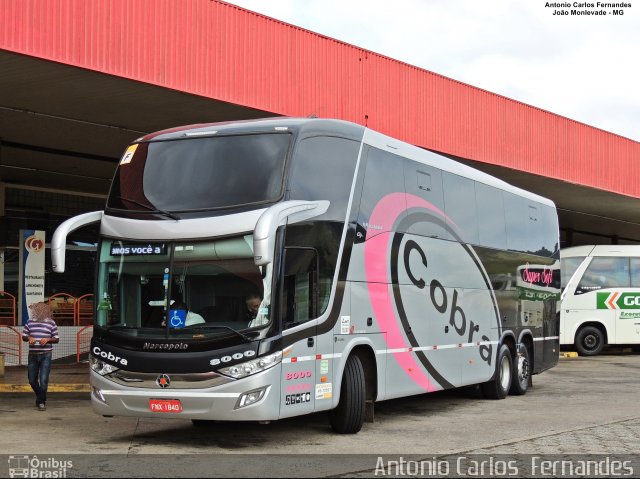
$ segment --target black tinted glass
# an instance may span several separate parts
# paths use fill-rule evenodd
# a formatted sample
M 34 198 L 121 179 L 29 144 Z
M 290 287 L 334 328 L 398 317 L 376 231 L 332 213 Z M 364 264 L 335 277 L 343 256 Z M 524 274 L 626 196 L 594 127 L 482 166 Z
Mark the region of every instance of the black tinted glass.
M 283 285 L 284 327 L 289 328 L 308 321 L 317 316 L 317 280 L 318 260 L 316 252 L 312 249 L 286 248 Z
M 369 225 L 372 214 L 380 205 L 381 200 L 388 195 L 393 195 L 393 200 L 398 203 L 397 209 L 401 212 L 398 219 L 403 218 L 406 214 L 406 207 L 403 162 L 402 157 L 371 147 L 368 153 L 364 184 L 361 198 L 358 224 L 366 227 L 370 236 L 391 230 L 393 224 Z
M 507 245 L 503 195 L 502 191 L 490 186 L 480 183 L 476 183 L 476 202 L 480 210 L 480 217 L 478 222 L 479 240 L 479 244 L 485 246 L 500 249 L 506 249 Z
M 416 204 L 415 199 L 418 198 L 425 201 L 437 210 L 444 211 L 444 199 L 441 170 L 431 166 L 423 164 L 407 159 L 404 163 L 405 187 L 409 204 Z M 444 239 L 451 239 L 450 234 L 444 227 L 444 219 L 439 214 L 431 212 L 434 210 L 422 208 L 420 212 L 422 215 L 422 221 L 412 221 L 410 225 L 407 229 L 409 233 L 422 236 L 433 237 Z
M 139 144 L 130 162 L 121 162 L 115 177 L 108 203 L 108 207 L 135 210 L 156 209 L 170 211 L 181 211 L 195 209 L 212 209 L 278 200 L 282 193 L 284 165 L 290 139 L 289 134 L 257 134 L 238 136 L 195 138 Z
M 478 215 L 476 207 L 475 182 L 467 178 L 445 172 L 443 178 L 445 213 L 449 216 L 447 220 L 460 235 L 463 241 L 467 243 L 478 244 Z
M 314 220 L 344 220 L 351 190 L 357 157 L 360 144 L 355 141 L 332 137 L 316 137 L 303 140 L 296 149 L 290 168 L 290 198 L 304 200 L 330 200 L 329 210 L 321 217 Z
M 507 246 L 509 250 L 524 252 L 530 252 L 530 247 L 533 242 L 530 234 L 533 228 L 531 225 L 533 221 L 528 208 L 527 200 L 512 193 L 504 192 L 505 215 L 507 234 Z

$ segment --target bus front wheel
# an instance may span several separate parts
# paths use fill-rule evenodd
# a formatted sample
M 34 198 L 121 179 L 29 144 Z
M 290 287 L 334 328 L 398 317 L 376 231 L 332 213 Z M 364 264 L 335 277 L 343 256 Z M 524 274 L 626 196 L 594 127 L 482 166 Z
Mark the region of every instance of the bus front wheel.
M 365 411 L 366 395 L 364 370 L 360 359 L 355 355 L 351 355 L 347 360 L 342 380 L 340 391 L 340 399 L 337 407 L 331 411 L 329 415 L 330 423 L 334 431 L 344 434 L 353 434 L 358 432 L 362 427 L 365 417 Z
M 587 326 L 580 329 L 576 336 L 575 346 L 580 356 L 594 356 L 600 354 L 605 344 L 605 338 L 603 332 L 599 328 L 592 326 Z
M 497 361 L 497 368 L 494 379 L 482 384 L 481 385 L 481 389 L 485 397 L 492 399 L 504 399 L 509 392 L 513 376 L 513 365 L 512 356 L 508 346 L 503 344 L 500 348 Z

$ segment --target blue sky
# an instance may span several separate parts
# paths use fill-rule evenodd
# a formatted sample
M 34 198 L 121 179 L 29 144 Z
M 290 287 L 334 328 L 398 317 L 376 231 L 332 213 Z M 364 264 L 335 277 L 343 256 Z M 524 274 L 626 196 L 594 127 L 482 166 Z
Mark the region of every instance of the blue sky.
M 553 15 L 555 8 L 545 6 L 547 1 L 538 0 L 227 0 L 234 4 L 461 81 L 550 111 L 635 140 L 640 142 L 640 4 L 630 0 L 632 7 L 623 9 L 624 15 L 587 16 Z

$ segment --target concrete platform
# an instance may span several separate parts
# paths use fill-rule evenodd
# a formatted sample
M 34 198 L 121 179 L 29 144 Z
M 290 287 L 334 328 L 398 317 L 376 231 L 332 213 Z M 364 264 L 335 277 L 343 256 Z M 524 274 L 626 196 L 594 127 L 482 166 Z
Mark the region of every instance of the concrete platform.
M 90 391 L 89 380 L 89 365 L 86 363 L 66 365 L 53 365 L 51 370 L 49 382 L 48 392 L 71 392 L 73 393 Z M 28 381 L 27 366 L 6 366 L 4 377 L 0 377 L 0 393 L 33 393 Z

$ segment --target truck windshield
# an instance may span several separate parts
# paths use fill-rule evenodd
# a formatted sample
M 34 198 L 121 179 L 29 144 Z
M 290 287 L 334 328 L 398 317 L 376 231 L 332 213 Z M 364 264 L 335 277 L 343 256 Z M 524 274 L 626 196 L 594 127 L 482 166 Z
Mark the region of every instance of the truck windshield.
M 161 213 L 219 209 L 243 205 L 252 205 L 274 201 L 282 196 L 285 161 L 291 136 L 285 133 L 199 137 L 134 144 L 129 147 L 116 171 L 107 203 L 107 208 L 145 213 Z
M 140 337 L 192 336 L 207 337 L 232 334 L 237 331 L 267 326 L 270 320 L 271 268 L 263 273 L 253 260 L 252 235 L 204 242 L 158 243 L 138 243 L 103 239 L 100 251 L 96 326 Z

